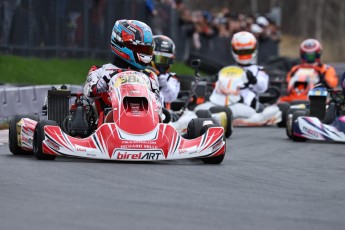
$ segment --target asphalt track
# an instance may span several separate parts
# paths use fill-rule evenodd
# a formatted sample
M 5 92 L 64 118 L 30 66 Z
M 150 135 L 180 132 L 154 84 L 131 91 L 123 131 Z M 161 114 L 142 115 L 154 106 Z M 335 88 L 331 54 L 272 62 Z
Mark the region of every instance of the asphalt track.
M 197 161 L 184 161 L 144 163 L 126 163 L 95 161 L 81 159 L 59 158 L 53 162 L 38 161 L 31 156 L 14 156 L 9 153 L 7 144 L 0 146 L 0 229 L 34 230 L 41 229 L 146 229 L 155 230 L 186 229 L 191 230 L 228 229 L 345 229 L 345 156 L 344 145 L 311 142 L 303 143 L 293 143 L 286 138 L 284 129 L 266 127 L 268 128 L 236 128 L 231 139 L 227 141 L 227 156 L 220 166 L 205 165 Z

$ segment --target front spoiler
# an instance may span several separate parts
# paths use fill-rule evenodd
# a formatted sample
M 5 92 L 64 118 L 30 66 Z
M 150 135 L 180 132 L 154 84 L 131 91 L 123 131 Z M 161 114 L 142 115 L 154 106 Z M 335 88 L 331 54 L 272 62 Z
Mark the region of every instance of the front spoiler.
M 294 124 L 293 123 L 294 127 L 293 129 L 294 131 L 293 135 L 307 139 L 321 141 L 345 142 L 345 133 L 339 130 L 335 127 L 331 125 L 323 124 L 319 119 L 315 117 L 311 117 L 301 116 L 302 117 L 298 117 Z
M 45 138 L 42 144 L 44 154 L 61 155 L 95 159 L 110 160 L 133 161 L 168 160 L 208 157 L 225 154 L 226 144 L 223 138 L 224 130 L 222 127 L 210 127 L 206 133 L 199 137 L 194 139 L 184 139 L 170 124 L 158 124 L 156 128 L 149 133 L 141 135 L 135 135 L 126 133 L 122 131 L 112 123 L 104 124 L 100 127 L 89 137 L 80 139 L 72 137 L 66 134 L 57 126 L 44 126 Z

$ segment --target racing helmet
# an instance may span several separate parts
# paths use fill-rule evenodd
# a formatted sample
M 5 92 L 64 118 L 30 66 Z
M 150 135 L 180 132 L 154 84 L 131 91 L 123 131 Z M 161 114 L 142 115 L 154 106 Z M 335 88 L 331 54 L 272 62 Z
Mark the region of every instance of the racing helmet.
M 303 63 L 307 63 L 311 64 L 316 63 L 320 63 L 320 59 L 322 52 L 322 46 L 318 40 L 314 39 L 307 39 L 303 41 L 300 46 L 300 54 L 301 60 Z
M 311 73 L 311 71 L 316 72 L 312 69 L 310 69 L 310 71 L 306 69 L 302 69 L 298 71 L 297 71 L 291 79 L 288 84 L 288 94 L 291 95 L 308 95 L 309 90 L 313 87 L 313 83 Z
M 150 27 L 144 23 L 136 20 L 127 20 L 125 19 L 116 21 L 112 31 L 111 40 L 111 49 L 114 54 L 129 64 L 133 67 L 139 69 L 144 69 L 148 65 L 149 65 L 152 59 L 153 49 L 154 49 L 153 38 L 152 32 Z
M 168 37 L 163 35 L 155 35 L 154 37 L 153 35 L 154 45 L 155 43 L 153 54 L 153 60 L 151 61 L 151 65 L 161 73 L 163 73 L 167 72 L 173 63 L 175 58 L 175 45 L 173 41 Z
M 234 34 L 231 41 L 232 53 L 233 56 L 236 62 L 242 65 L 247 65 L 252 64 L 256 61 L 257 49 L 257 41 L 255 37 L 252 33 L 244 31 L 242 31 Z

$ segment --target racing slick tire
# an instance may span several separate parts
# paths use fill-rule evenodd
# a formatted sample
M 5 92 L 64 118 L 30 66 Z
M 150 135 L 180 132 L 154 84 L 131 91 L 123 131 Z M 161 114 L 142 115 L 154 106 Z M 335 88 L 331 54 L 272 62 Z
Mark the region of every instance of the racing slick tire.
M 193 139 L 198 137 L 202 135 L 211 127 L 221 127 L 215 120 L 207 118 L 195 118 L 197 119 L 192 119 L 189 123 L 187 129 L 188 139 Z M 206 164 L 219 164 L 223 161 L 225 154 L 224 154 L 213 157 L 211 157 L 201 158 L 201 160 Z M 212 122 L 211 124 L 203 125 L 208 121 Z M 224 139 L 225 141 L 225 137 L 223 137 Z
M 221 106 L 213 106 L 215 107 L 211 107 L 210 110 L 211 113 L 216 113 L 225 112 L 226 114 L 227 120 L 225 130 L 225 137 L 228 138 L 232 135 L 233 129 L 233 117 L 231 109 L 229 107 Z
M 39 160 L 54 160 L 56 157 L 56 155 L 51 155 L 43 153 L 42 147 L 42 143 L 45 137 L 44 128 L 45 126 L 49 125 L 58 126 L 58 124 L 56 121 L 48 120 L 40 120 L 36 126 L 34 133 L 33 150 L 35 158 L 36 158 Z
M 17 123 L 23 118 L 28 118 L 34 120 L 38 122 L 39 121 L 39 117 L 36 115 L 26 114 L 23 114 L 19 115 L 15 115 L 10 119 L 9 126 L 9 134 L 8 138 L 9 142 L 9 146 L 10 152 L 14 155 L 27 155 L 32 154 L 32 152 L 26 151 L 21 148 L 18 144 L 17 131 Z
M 212 115 L 210 111 L 208 110 L 198 110 L 195 112 L 197 117 L 200 118 L 212 118 Z
M 292 116 L 292 120 L 291 135 L 291 139 L 296 142 L 305 142 L 306 140 L 305 138 L 297 136 L 294 135 L 295 124 L 294 124 L 298 117 L 305 116 L 309 113 L 308 112 L 307 110 L 300 111 L 302 110 L 298 111 L 295 111 Z
M 286 102 L 280 102 L 282 103 L 278 103 L 277 105 L 279 109 L 282 113 L 282 120 L 278 123 L 277 124 L 278 127 L 286 127 L 287 118 L 288 114 L 288 111 L 290 107 L 290 104 Z
M 286 116 L 286 134 L 290 140 L 291 138 L 292 132 L 293 118 L 293 114 L 298 111 L 305 111 L 305 115 L 309 115 L 309 110 L 300 108 L 289 108 L 289 109 Z
M 162 112 L 165 116 L 164 120 L 161 122 L 165 123 L 169 123 L 171 120 L 171 113 L 167 109 L 163 107 L 162 110 Z
M 196 138 L 200 136 L 200 132 L 203 127 L 206 124 L 204 123 L 216 124 L 218 125 L 216 121 L 214 119 L 210 118 L 194 118 L 188 123 L 186 137 L 188 139 L 192 139 Z

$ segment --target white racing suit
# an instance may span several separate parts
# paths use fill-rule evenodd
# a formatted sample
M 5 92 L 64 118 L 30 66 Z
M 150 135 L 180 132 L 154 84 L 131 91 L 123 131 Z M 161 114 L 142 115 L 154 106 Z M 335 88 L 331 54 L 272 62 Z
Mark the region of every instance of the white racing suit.
M 176 74 L 174 73 L 166 73 L 164 74 L 159 74 L 158 79 L 159 84 L 160 96 L 162 100 L 162 102 L 166 103 L 170 103 L 176 100 L 178 96 L 178 94 L 180 90 L 180 83 L 176 77 Z
M 270 122 L 275 123 L 279 122 L 281 119 L 281 113 L 277 106 L 268 106 L 261 112 L 258 98 L 260 93 L 264 93 L 268 88 L 269 80 L 269 76 L 257 65 L 252 65 L 248 66 L 238 66 L 245 70 L 250 70 L 257 79 L 257 83 L 254 85 L 250 84 L 246 87 L 242 87 L 247 84 L 246 83 L 247 80 L 245 76 L 243 77 L 244 81 L 241 86 L 240 82 L 236 87 L 239 89 L 239 94 L 232 96 L 230 94 L 230 99 L 225 100 L 221 98 L 229 97 L 228 95 L 224 95 L 220 90 L 217 90 L 217 86 L 218 82 L 216 84 L 216 88 L 214 89 L 210 98 L 210 102 L 207 102 L 196 107 L 195 110 L 208 109 L 214 106 L 228 106 L 232 111 L 234 120 L 239 119 L 238 122 L 234 121 L 234 125 L 248 125 L 252 126 L 270 124 Z M 233 101 L 232 98 L 236 98 Z
M 103 78 L 105 78 L 109 81 L 106 82 L 109 82 L 111 78 L 115 76 L 117 73 L 125 71 L 124 69 L 121 69 L 114 65 L 109 63 L 110 64 L 105 64 L 101 67 L 93 66 L 90 70 L 88 74 L 86 82 L 84 88 L 84 95 L 93 99 L 97 99 L 98 97 L 96 86 L 99 79 Z M 159 95 L 159 90 L 157 78 L 154 73 L 149 72 L 147 74 L 150 81 L 150 89 L 155 93 L 158 105 L 161 107 L 161 99 Z M 99 108 L 96 109 L 99 110 Z

